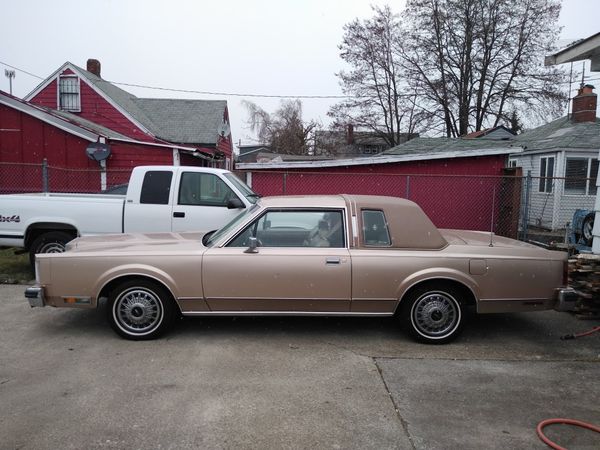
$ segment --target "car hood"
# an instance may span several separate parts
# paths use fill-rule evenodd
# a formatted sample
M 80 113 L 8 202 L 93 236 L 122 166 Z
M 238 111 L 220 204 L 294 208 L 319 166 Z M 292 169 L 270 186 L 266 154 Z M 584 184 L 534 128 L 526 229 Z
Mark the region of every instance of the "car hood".
M 178 249 L 184 250 L 189 250 L 205 248 L 202 242 L 202 238 L 206 232 L 186 232 L 178 233 L 163 232 L 157 233 L 112 234 L 82 237 L 75 239 L 67 244 L 67 252 L 72 253 L 96 251 L 103 252 L 124 252 L 129 253 L 133 251 L 173 250 Z

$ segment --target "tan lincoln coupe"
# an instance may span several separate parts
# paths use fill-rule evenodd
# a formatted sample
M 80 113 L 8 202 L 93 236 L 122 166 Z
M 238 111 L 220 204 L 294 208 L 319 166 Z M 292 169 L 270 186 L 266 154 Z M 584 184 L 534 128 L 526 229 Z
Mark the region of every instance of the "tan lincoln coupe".
M 570 309 L 574 295 L 566 286 L 567 255 L 483 232 L 450 230 L 438 230 L 415 202 L 389 197 L 340 195 L 328 196 L 271 197 L 262 199 L 217 231 L 190 233 L 130 234 L 79 238 L 71 242 L 64 253 L 36 255 L 36 286 L 28 288 L 25 294 L 31 306 L 96 308 L 100 298 L 107 298 L 107 316 L 112 328 L 124 338 L 137 340 L 154 338 L 166 331 L 177 316 L 249 315 L 397 316 L 416 339 L 428 343 L 443 343 L 454 339 L 462 329 L 469 309 L 482 313 Z

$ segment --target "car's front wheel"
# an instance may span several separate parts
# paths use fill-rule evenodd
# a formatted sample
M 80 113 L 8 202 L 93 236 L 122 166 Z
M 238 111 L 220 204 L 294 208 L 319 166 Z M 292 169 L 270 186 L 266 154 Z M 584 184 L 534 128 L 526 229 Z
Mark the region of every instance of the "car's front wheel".
M 464 294 L 452 285 L 427 283 L 410 291 L 402 301 L 401 319 L 405 327 L 418 341 L 429 344 L 441 344 L 449 342 L 455 339 L 463 329 L 466 318 L 466 312 Z
M 175 317 L 175 306 L 171 295 L 164 287 L 157 283 L 149 280 L 140 279 L 123 282 L 113 289 L 108 298 L 107 317 L 111 326 L 121 337 L 132 340 L 148 340 L 158 337 L 169 329 Z

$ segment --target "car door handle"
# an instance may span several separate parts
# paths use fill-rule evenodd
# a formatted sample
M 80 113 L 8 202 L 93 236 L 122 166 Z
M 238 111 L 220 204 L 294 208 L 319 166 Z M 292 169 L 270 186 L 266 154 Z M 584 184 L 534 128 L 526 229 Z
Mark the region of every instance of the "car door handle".
M 329 265 L 336 265 L 341 263 L 341 261 L 339 257 L 330 257 L 326 258 L 326 264 Z
M 178 218 L 184 218 L 185 216 L 185 212 L 174 212 L 173 215 L 173 217 Z

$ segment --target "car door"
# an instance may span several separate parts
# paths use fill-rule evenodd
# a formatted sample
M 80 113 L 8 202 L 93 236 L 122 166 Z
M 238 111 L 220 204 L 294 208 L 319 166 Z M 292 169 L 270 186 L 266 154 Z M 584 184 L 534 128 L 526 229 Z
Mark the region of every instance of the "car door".
M 303 313 L 346 312 L 350 311 L 351 285 L 351 260 L 348 252 L 344 210 L 311 209 L 307 210 L 287 209 L 283 210 L 268 210 L 223 246 L 208 249 L 204 255 L 202 277 L 205 298 L 212 311 L 248 311 Z M 250 247 L 251 239 L 257 239 L 258 246 L 254 249 Z
M 241 209 L 237 208 L 228 209 L 227 205 L 230 199 L 239 198 L 232 188 L 222 179 L 213 173 L 191 172 L 181 172 L 176 197 L 173 205 L 172 222 L 172 230 L 178 232 L 182 231 L 213 230 L 219 228 L 240 213 Z

